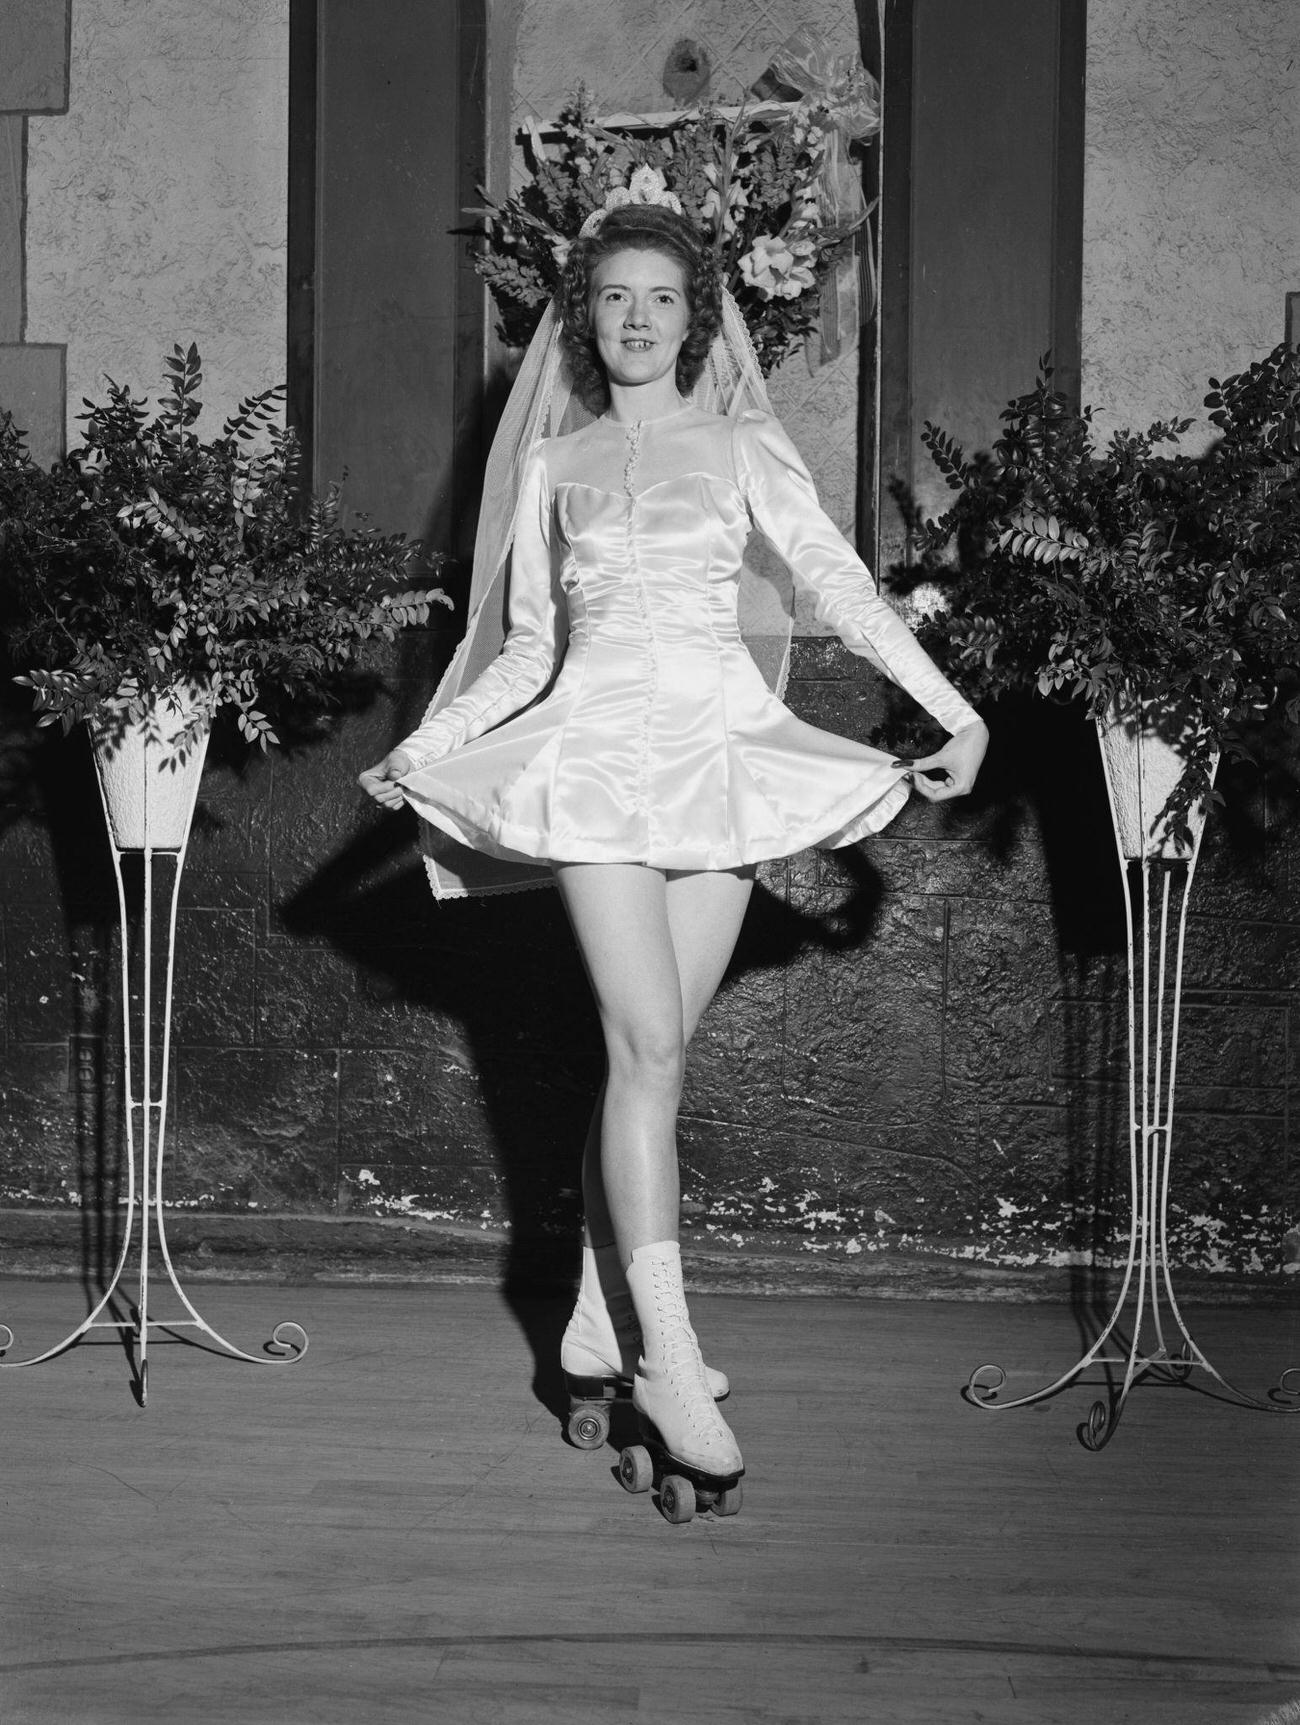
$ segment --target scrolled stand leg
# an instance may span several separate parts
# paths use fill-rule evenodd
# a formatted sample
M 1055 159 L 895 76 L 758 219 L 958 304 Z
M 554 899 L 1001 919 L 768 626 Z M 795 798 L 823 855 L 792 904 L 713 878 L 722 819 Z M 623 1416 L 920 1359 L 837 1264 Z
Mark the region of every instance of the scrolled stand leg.
M 176 1332 L 193 1330 L 223 1354 L 258 1365 L 293 1364 L 307 1352 L 308 1336 L 302 1325 L 290 1320 L 278 1321 L 260 1354 L 247 1352 L 226 1339 L 203 1318 L 183 1288 L 170 1255 L 164 1219 L 163 1182 L 176 931 L 180 882 L 193 804 L 191 799 L 180 844 L 156 848 L 175 857 L 175 866 L 168 915 L 160 1064 L 156 1085 L 153 1040 L 153 874 L 155 847 L 143 846 L 142 985 L 140 1095 L 137 1091 L 132 1024 L 129 916 L 121 855 L 140 846 L 119 846 L 109 817 L 110 842 L 119 902 L 124 1090 L 126 1103 L 127 1190 L 122 1244 L 107 1288 L 86 1318 L 61 1340 L 38 1355 L 18 1360 L 0 1359 L 0 1370 L 38 1365 L 70 1349 L 93 1329 L 112 1329 L 130 1343 L 133 1355 L 136 1399 L 143 1408 L 149 1396 L 149 1335 L 161 1332 L 182 1340 Z M 188 1317 L 150 1317 L 150 1245 L 155 1242 L 172 1290 Z M 138 1296 L 127 1318 L 118 1317 L 123 1280 L 138 1223 Z M 13 1330 L 0 1323 L 0 1357 L 14 1344 Z
M 999 1399 L 1008 1377 L 1001 1365 L 983 1364 L 973 1371 L 961 1393 L 972 1406 L 996 1413 L 1041 1402 L 1072 1386 L 1093 1366 L 1105 1370 L 1108 1394 L 1096 1400 L 1076 1432 L 1083 1447 L 1099 1452 L 1113 1437 L 1133 1387 L 1144 1382 L 1193 1387 L 1193 1373 L 1201 1370 L 1233 1404 L 1271 1413 L 1300 1413 L 1300 1367 L 1286 1368 L 1265 1400 L 1239 1389 L 1214 1367 L 1189 1332 L 1174 1294 L 1168 1260 L 1168 1203 L 1186 917 L 1202 829 L 1197 829 L 1191 852 L 1172 858 L 1146 854 L 1131 860 L 1120 842 L 1128 942 L 1128 988 L 1130 1143 L 1130 1225 L 1127 1260 L 1118 1296 L 1097 1338 L 1078 1361 L 1054 1381 L 1023 1396 Z M 1108 761 L 1107 780 L 1118 839 L 1122 828 Z M 1133 897 L 1140 901 L 1142 948 L 1137 955 Z M 1182 883 L 1175 902 L 1175 877 Z M 1143 818 L 1140 831 L 1152 830 Z
M 1286 1368 L 1280 1375 L 1278 1382 L 1269 1393 L 1269 1401 L 1286 1404 L 1289 1411 L 1293 1411 L 1292 1403 L 1300 1404 L 1300 1367 Z

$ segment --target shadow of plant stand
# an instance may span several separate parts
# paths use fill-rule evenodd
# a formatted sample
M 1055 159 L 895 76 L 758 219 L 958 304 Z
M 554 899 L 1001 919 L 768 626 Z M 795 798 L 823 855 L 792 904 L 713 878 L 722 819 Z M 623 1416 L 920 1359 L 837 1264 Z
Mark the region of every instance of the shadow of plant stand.
M 972 1372 L 962 1394 L 973 1406 L 995 1412 L 1038 1404 L 1076 1383 L 1093 1366 L 1104 1369 L 1108 1395 L 1095 1401 L 1077 1431 L 1084 1447 L 1098 1451 L 1113 1437 L 1131 1390 L 1142 1383 L 1193 1387 L 1193 1373 L 1202 1372 L 1212 1381 L 1203 1391 L 1238 1405 L 1272 1413 L 1300 1413 L 1300 1366 L 1286 1369 L 1264 1399 L 1240 1389 L 1217 1370 L 1190 1333 L 1176 1300 L 1169 1267 L 1167 1225 L 1186 918 L 1204 826 L 1203 812 L 1193 815 L 1191 848 L 1179 844 L 1162 826 L 1161 811 L 1183 768 L 1178 750 L 1143 724 L 1108 721 L 1097 725 L 1123 883 L 1127 937 L 1130 1188 L 1130 1224 L 1127 1260 L 1119 1293 L 1097 1338 L 1077 1362 L 1048 1385 L 1011 1400 L 998 1399 L 1008 1375 L 999 1364 L 984 1364 Z M 1137 952 L 1135 924 L 1140 921 L 1142 946 Z
M 170 747 L 172 738 L 155 727 L 95 741 L 95 763 L 108 830 L 119 904 L 123 1058 L 127 1161 L 126 1221 L 121 1245 L 108 1286 L 87 1317 L 59 1342 L 35 1356 L 18 1360 L 0 1359 L 0 1369 L 38 1365 L 65 1352 L 96 1329 L 117 1331 L 132 1357 L 135 1398 L 143 1408 L 148 1400 L 150 1335 L 162 1332 L 258 1365 L 294 1363 L 305 1354 L 309 1342 L 304 1328 L 291 1320 L 276 1324 L 262 1354 L 249 1353 L 227 1340 L 200 1313 L 183 1289 L 169 1252 L 164 1221 L 163 1183 L 177 913 L 184 860 L 208 740 L 206 729 L 181 758 Z M 166 946 L 161 1037 L 154 1038 L 154 863 L 159 854 L 174 857 L 173 879 L 166 909 Z M 128 893 L 122 863 L 128 853 L 140 853 L 143 863 L 141 986 L 137 1013 L 132 1006 Z M 186 1317 L 150 1317 L 150 1278 L 154 1249 Z M 134 1304 L 120 1293 L 138 1231 L 138 1284 Z M 12 1330 L 0 1322 L 0 1356 L 15 1344 Z M 139 1036 L 133 1036 L 133 1017 L 139 1020 Z M 134 1050 L 140 1048 L 138 1079 Z

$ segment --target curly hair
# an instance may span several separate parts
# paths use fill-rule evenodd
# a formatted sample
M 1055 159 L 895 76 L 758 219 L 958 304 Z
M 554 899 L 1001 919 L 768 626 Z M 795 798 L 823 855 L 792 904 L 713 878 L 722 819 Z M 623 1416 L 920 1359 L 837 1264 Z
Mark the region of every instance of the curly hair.
M 676 361 L 676 382 L 679 394 L 688 395 L 700 377 L 711 344 L 721 325 L 721 282 L 713 256 L 701 233 L 689 219 L 664 206 L 633 204 L 611 209 L 595 233 L 575 241 L 568 255 L 559 292 L 562 343 L 576 392 L 591 412 L 603 412 L 610 402 L 606 372 L 597 350 L 591 318 L 591 287 L 595 268 L 603 258 L 627 249 L 663 253 L 681 266 L 689 313 L 689 327 Z

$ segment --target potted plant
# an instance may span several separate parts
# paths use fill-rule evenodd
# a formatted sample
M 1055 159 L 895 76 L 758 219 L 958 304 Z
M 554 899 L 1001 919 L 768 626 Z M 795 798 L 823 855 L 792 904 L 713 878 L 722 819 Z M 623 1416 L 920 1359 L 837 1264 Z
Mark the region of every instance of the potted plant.
M 1300 353 L 1283 345 L 1235 377 L 1211 381 L 1206 403 L 1217 438 L 1201 455 L 1177 451 L 1191 420 L 1158 421 L 1141 433 L 1119 432 L 1098 450 L 1090 415 L 1052 390 L 1046 361 L 1032 391 L 1008 404 L 993 451 L 969 459 L 943 430 L 927 423 L 923 440 L 956 496 L 948 510 L 928 522 L 896 488 L 919 557 L 908 584 L 935 583 L 941 597 L 918 632 L 974 698 L 1029 692 L 1079 702 L 1098 726 L 1121 863 L 1127 943 L 1129 1205 L 1128 1253 L 1114 1305 L 1081 1359 L 1044 1388 L 1002 1400 L 1003 1368 L 977 1367 L 965 1393 L 977 1407 L 1008 1408 L 1037 1404 L 1104 1362 L 1109 1393 L 1094 1404 L 1078 1435 L 1093 1450 L 1110 1440 L 1131 1387 L 1146 1380 L 1183 1382 L 1200 1369 L 1240 1404 L 1270 1409 L 1279 1402 L 1251 1397 L 1221 1376 L 1188 1331 L 1173 1290 L 1169 1249 L 1181 997 L 1187 913 L 1198 848 L 1219 754 L 1249 755 L 1248 729 L 1272 713 L 1300 728 Z
M 33 462 L 10 415 L 0 415 L 0 612 L 17 681 L 31 689 L 41 725 L 88 722 L 108 775 L 150 786 L 188 766 L 191 805 L 211 718 L 229 709 L 247 742 L 263 748 L 277 741 L 275 710 L 301 716 L 331 705 L 368 641 L 427 620 L 431 603 L 451 603 L 437 587 L 409 586 L 415 544 L 366 526 L 344 526 L 337 489 L 303 502 L 296 437 L 277 423 L 283 387 L 247 397 L 209 442 L 192 429 L 201 413 L 201 357 L 193 344 L 166 358 L 166 385 L 156 414 L 111 379 L 104 402 L 87 402 L 81 443 L 49 470 Z
M 927 520 L 896 490 L 919 558 L 907 584 L 934 583 L 942 599 L 921 627 L 923 637 L 973 699 L 1029 689 L 1082 701 L 1107 739 L 1155 740 L 1177 757 L 1143 841 L 1186 851 L 1193 821 L 1219 799 L 1212 782 L 1219 753 L 1248 756 L 1247 729 L 1274 711 L 1300 727 L 1300 352 L 1283 344 L 1239 375 L 1211 383 L 1205 402 L 1218 438 L 1202 455 L 1183 454 L 1174 447 L 1192 420 L 1157 421 L 1142 433 L 1117 432 L 1102 451 L 1094 444 L 1091 408 L 1076 409 L 1051 388 L 1046 361 L 1032 391 L 1007 405 L 993 450 L 969 458 L 941 428 L 927 423 L 922 439 L 956 497 L 939 518 Z

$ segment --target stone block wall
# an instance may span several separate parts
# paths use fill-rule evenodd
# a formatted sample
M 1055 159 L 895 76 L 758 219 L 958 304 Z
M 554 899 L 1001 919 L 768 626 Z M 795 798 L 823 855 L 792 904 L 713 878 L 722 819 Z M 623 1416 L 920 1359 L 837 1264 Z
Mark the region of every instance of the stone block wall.
M 1127 1189 L 1123 917 L 1094 738 L 1071 717 L 1040 704 L 998 715 L 986 781 L 969 808 L 941 811 L 915 801 L 874 843 L 764 867 L 733 968 L 692 1049 L 680 1132 L 686 1215 L 696 1245 L 721 1255 L 777 1250 L 808 1265 L 807 1276 L 864 1274 L 902 1248 L 973 1265 L 1069 1267 L 1108 1250 Z M 559 903 L 550 890 L 437 907 L 428 895 L 406 818 L 375 818 L 352 780 L 407 725 L 427 687 L 436 643 L 416 637 L 391 656 L 384 701 L 291 753 L 249 760 L 214 745 L 182 889 L 175 1030 L 171 1196 L 180 1209 L 239 1216 L 380 1217 L 510 1239 L 525 1253 L 569 1250 L 578 1224 L 578 1156 L 601 1064 L 596 1025 Z M 1295 1206 L 1296 1037 L 1300 943 L 1297 812 L 1268 775 L 1238 771 L 1205 847 L 1190 923 L 1172 1220 L 1175 1254 L 1185 1265 L 1277 1276 Z M 113 891 L 89 762 L 82 739 L 33 741 L 10 715 L 8 818 L 0 838 L 4 993 L 0 1061 L 0 1204 L 94 1209 L 121 1174 Z M 790 700 L 804 717 L 862 737 L 879 734 L 880 686 L 832 642 L 800 642 Z

